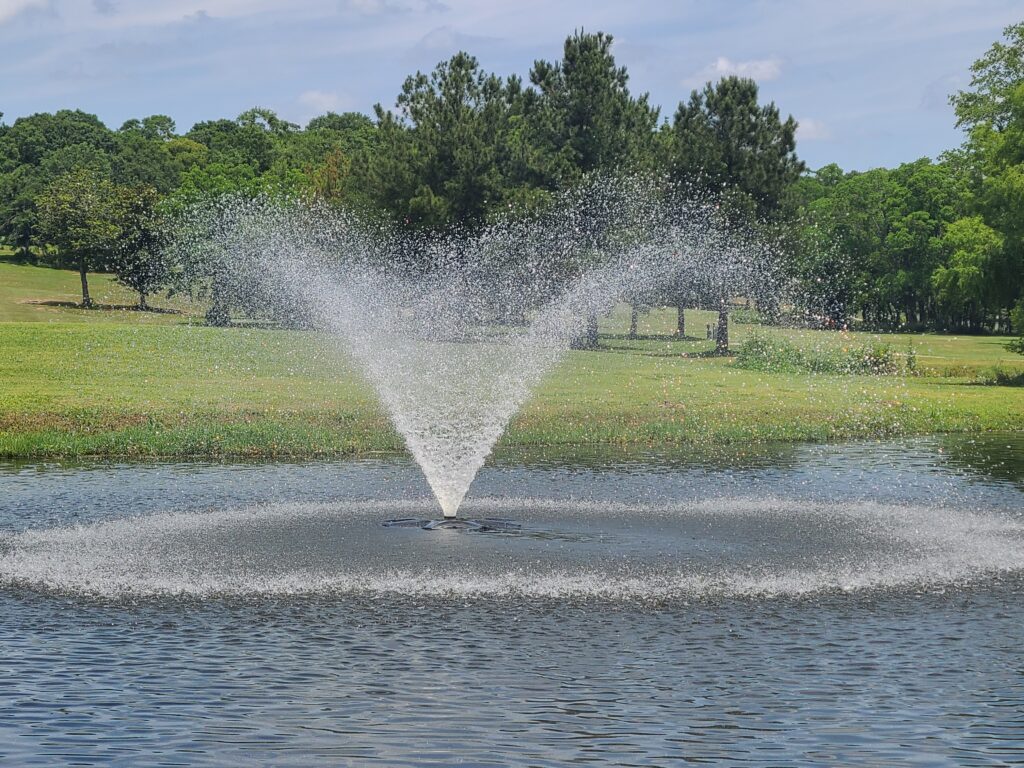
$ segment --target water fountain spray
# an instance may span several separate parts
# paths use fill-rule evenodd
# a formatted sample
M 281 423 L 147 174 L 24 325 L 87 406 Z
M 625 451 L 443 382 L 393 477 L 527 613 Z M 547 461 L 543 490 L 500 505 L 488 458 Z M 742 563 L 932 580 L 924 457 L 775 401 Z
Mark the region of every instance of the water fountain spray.
M 445 519 L 454 519 L 472 481 L 510 421 L 544 377 L 601 316 L 620 302 L 664 298 L 681 290 L 715 304 L 732 295 L 750 295 L 753 286 L 765 286 L 770 266 L 769 249 L 725 225 L 713 203 L 691 199 L 649 179 L 597 179 L 559 197 L 546 211 L 527 217 L 510 215 L 477 230 L 409 234 L 370 224 L 351 213 L 297 200 L 266 197 L 223 199 L 188 212 L 174 244 L 187 264 L 203 265 L 218 301 L 238 304 L 287 324 L 316 328 L 337 337 L 373 386 L 436 497 Z

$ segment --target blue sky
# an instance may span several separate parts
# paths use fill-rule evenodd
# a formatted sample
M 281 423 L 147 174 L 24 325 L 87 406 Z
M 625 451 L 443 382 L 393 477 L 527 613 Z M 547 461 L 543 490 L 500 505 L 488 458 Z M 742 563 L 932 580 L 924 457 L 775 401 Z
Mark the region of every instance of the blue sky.
M 993 43 L 1006 25 L 1024 20 L 1021 0 L 721 0 L 717 2 L 538 0 L 475 2 L 468 0 L 0 0 L 0 108 L 9 124 L 18 116 L 68 107 L 94 112 L 115 129 L 127 118 L 159 113 L 172 115 L 182 132 L 198 120 L 234 116 L 254 105 L 264 106 L 299 124 L 326 110 L 369 112 L 376 101 L 391 106 L 405 76 L 419 69 L 426 71 L 461 48 L 475 55 L 488 71 L 526 74 L 535 58 L 558 59 L 565 36 L 577 28 L 613 33 L 617 60 L 629 68 L 633 92 L 647 91 L 668 117 L 695 86 L 728 73 L 757 78 L 763 95 L 802 122 L 797 152 L 814 168 L 833 161 L 848 169 L 862 169 L 932 156 L 961 142 L 946 97 L 969 82 L 967 67 Z

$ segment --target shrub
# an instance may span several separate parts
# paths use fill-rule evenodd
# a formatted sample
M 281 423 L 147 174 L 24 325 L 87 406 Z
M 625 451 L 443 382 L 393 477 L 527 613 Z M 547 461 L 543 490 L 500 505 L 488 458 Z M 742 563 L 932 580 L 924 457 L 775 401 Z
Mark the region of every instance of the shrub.
M 816 373 L 845 374 L 870 374 L 874 375 L 895 374 L 905 370 L 912 372 L 916 367 L 916 357 L 912 350 L 908 353 L 905 366 L 901 366 L 898 356 L 891 345 L 882 343 L 869 344 L 847 349 L 804 349 L 785 339 L 755 333 L 745 339 L 737 351 L 735 364 L 742 368 L 772 372 L 810 371 Z
M 734 323 L 743 324 L 759 325 L 764 324 L 761 314 L 755 309 L 742 308 L 732 309 L 730 315 L 731 319 Z
M 806 369 L 806 360 L 801 350 L 785 340 L 772 338 L 762 334 L 755 333 L 745 339 L 737 350 L 734 364 L 740 367 L 753 370 L 774 371 L 789 371 Z
M 917 374 L 918 372 L 916 352 L 913 346 L 912 342 L 908 341 L 907 351 L 904 358 L 906 371 L 911 374 Z
M 891 345 L 878 343 L 849 350 L 846 362 L 849 373 L 892 374 L 899 372 L 899 366 L 896 354 Z
M 991 386 L 1000 386 L 1017 387 L 1024 386 L 1024 370 L 1013 368 L 1008 368 L 1001 366 L 995 366 L 982 372 L 976 380 L 976 383 Z
M 975 369 L 971 366 L 960 364 L 943 366 L 936 374 L 945 378 L 969 378 L 975 373 Z

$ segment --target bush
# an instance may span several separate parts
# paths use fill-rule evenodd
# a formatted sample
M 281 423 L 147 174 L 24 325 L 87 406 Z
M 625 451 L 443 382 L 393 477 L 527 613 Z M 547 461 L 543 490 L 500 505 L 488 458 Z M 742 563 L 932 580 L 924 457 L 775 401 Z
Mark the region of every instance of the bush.
M 761 314 L 756 309 L 738 308 L 730 311 L 730 317 L 732 321 L 738 324 L 744 324 L 759 325 L 764 324 Z
M 906 371 L 911 374 L 917 374 L 918 372 L 917 359 L 916 352 L 913 346 L 912 342 L 908 341 L 907 350 L 904 358 Z
M 737 351 L 735 365 L 747 369 L 774 372 L 808 371 L 815 373 L 846 374 L 871 374 L 876 375 L 895 374 L 905 370 L 911 373 L 916 367 L 916 357 L 911 349 L 907 355 L 905 365 L 901 365 L 899 357 L 890 344 L 876 343 L 845 349 L 803 349 L 785 339 L 768 337 L 762 334 L 753 334 L 742 343 Z
M 1019 387 L 1024 386 L 1024 370 L 1013 368 L 1007 368 L 1000 366 L 994 366 L 981 373 L 977 378 L 975 383 L 991 386 L 998 386 Z
M 944 366 L 936 372 L 938 376 L 945 378 L 968 378 L 975 374 L 975 368 L 971 366 L 960 364 L 955 365 L 948 365 Z
M 784 340 L 770 338 L 759 333 L 755 333 L 745 339 L 737 350 L 734 364 L 740 367 L 752 370 L 775 371 L 792 371 L 805 369 L 807 361 L 802 352 L 793 345 Z
M 847 354 L 846 364 L 850 373 L 893 374 L 899 372 L 900 368 L 895 351 L 889 344 L 876 343 L 855 349 L 851 349 Z

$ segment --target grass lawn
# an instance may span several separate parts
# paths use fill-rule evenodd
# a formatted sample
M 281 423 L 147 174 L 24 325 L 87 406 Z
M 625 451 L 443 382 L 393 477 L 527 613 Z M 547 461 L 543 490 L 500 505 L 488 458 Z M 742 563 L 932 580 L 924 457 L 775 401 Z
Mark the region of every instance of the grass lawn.
M 754 324 L 730 322 L 730 342 L 735 347 L 752 333 L 782 336 L 804 348 L 854 347 L 879 342 L 891 345 L 899 354 L 913 350 L 923 374 L 958 377 L 969 377 L 994 365 L 1024 370 L 1024 357 L 1006 349 L 1008 338 L 1000 336 L 970 336 L 915 333 L 893 333 L 879 334 L 864 332 L 815 331 L 787 328 L 771 328 Z M 710 343 L 705 341 L 707 324 L 717 324 L 717 313 L 695 310 L 686 311 L 687 334 L 695 340 L 680 343 L 669 338 L 676 328 L 676 310 L 658 309 L 640 317 L 638 325 L 639 340 L 624 339 L 624 333 L 628 328 L 628 308 L 621 307 L 602 322 L 601 330 L 614 338 L 604 340 L 607 346 L 637 353 L 678 355 L 681 349 L 689 348 L 696 353 L 710 348 Z M 645 335 L 660 338 L 644 339 Z
M 329 337 L 292 331 L 208 328 L 193 324 L 194 315 L 161 315 L 122 310 L 82 310 L 22 302 L 74 299 L 78 278 L 75 273 L 0 263 L 0 457 L 100 455 L 114 457 L 325 456 L 402 449 L 372 390 Z M 624 339 L 628 316 L 622 310 L 603 320 L 602 351 L 570 353 L 515 419 L 502 443 L 521 446 L 603 444 L 660 448 L 675 445 L 713 446 L 746 441 L 842 439 L 944 431 L 1024 430 L 1024 389 L 971 384 L 974 374 L 995 364 L 1024 368 L 1024 357 L 1006 351 L 1001 338 L 916 335 L 881 337 L 901 351 L 912 342 L 923 376 L 830 376 L 741 370 L 727 358 L 694 356 L 712 347 L 708 340 Z M 874 335 L 779 329 L 733 324 L 732 337 L 737 344 L 750 332 L 781 333 L 804 345 L 860 344 Z M 93 279 L 96 300 L 112 304 L 131 304 L 131 294 L 100 275 Z M 661 309 L 642 318 L 640 333 L 651 337 L 674 330 L 675 314 Z M 703 336 L 711 313 L 688 312 L 689 332 Z
M 0 322 L 22 321 L 31 322 L 124 322 L 150 324 L 180 323 L 189 318 L 188 314 L 141 313 L 131 310 L 138 302 L 137 294 L 114 281 L 111 275 L 89 274 L 90 296 L 96 304 L 117 309 L 83 310 L 74 305 L 81 303 L 81 286 L 79 273 L 73 271 L 23 265 L 0 261 Z M 150 303 L 155 307 L 172 309 L 186 313 L 195 313 L 195 308 L 180 297 L 170 301 L 165 297 L 154 297 Z

